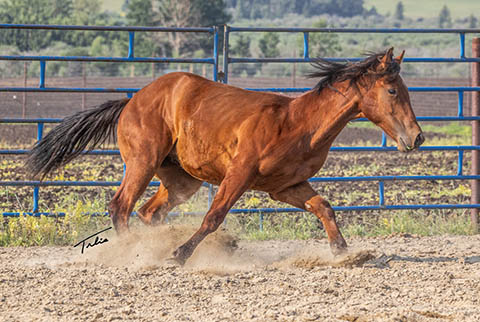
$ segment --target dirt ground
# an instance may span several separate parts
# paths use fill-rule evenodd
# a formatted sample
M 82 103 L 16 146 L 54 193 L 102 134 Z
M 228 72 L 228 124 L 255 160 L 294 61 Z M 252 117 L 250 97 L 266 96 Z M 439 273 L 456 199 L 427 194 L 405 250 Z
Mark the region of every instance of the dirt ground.
M 109 231 L 100 234 L 101 239 L 109 241 L 81 251 L 80 247 L 58 247 L 0 248 L 0 321 L 109 321 L 116 320 L 139 321 L 415 321 L 480 321 L 480 236 L 463 236 L 419 237 L 410 235 L 348 240 L 350 247 L 349 255 L 332 259 L 325 240 L 293 241 L 237 241 L 227 234 L 220 232 L 210 236 L 198 249 L 184 267 L 176 267 L 166 260 L 174 249 L 193 232 L 192 228 L 164 226 L 135 232 L 120 240 Z

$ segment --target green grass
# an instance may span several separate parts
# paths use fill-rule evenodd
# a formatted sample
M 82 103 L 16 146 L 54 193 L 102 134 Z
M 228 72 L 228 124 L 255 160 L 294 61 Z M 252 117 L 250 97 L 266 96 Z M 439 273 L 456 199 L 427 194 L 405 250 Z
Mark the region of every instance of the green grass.
M 440 11 L 443 6 L 447 5 L 453 18 L 470 16 L 470 14 L 479 15 L 480 6 L 478 0 L 459 0 L 455 1 L 439 0 L 427 0 L 423 1 L 407 0 L 401 0 L 404 6 L 404 16 L 412 18 L 424 17 L 427 18 L 438 17 Z M 394 13 L 397 4 L 400 0 L 364 0 L 364 7 L 368 9 L 375 6 L 380 14 Z
M 92 233 L 112 225 L 109 217 L 97 217 L 85 215 L 84 213 L 103 212 L 104 206 L 97 201 L 89 202 L 82 201 L 75 194 L 69 194 L 53 211 L 57 213 L 64 212 L 66 217 L 48 217 L 44 216 L 36 217 L 26 215 L 10 218 L 0 216 L 0 246 L 33 246 L 56 245 L 73 245 L 78 241 Z
M 344 221 L 340 214 L 341 230 L 345 238 L 386 236 L 400 234 L 409 234 L 421 236 L 444 235 L 472 235 L 473 233 L 468 216 L 467 210 L 449 211 L 436 211 L 420 210 L 418 211 L 405 211 L 377 213 L 373 216 L 356 216 L 354 220 Z M 82 204 L 78 204 L 63 218 L 21 216 L 17 218 L 4 219 L 0 228 L 0 246 L 38 246 L 53 245 L 72 246 L 85 237 L 93 233 L 111 226 L 110 217 L 95 217 L 83 215 L 82 212 L 96 210 Z M 277 214 L 265 214 L 263 218 L 262 229 L 260 229 L 260 215 L 229 215 L 223 227 L 231 234 L 245 240 L 295 240 L 318 239 L 327 238 L 320 221 L 311 213 L 287 214 Z M 180 216 L 170 219 L 170 224 L 199 226 L 202 220 L 202 216 Z M 135 226 L 142 225 L 137 218 L 131 218 L 131 224 Z
M 353 219 L 339 213 L 337 215 L 340 223 L 340 229 L 345 237 L 367 237 L 386 236 L 398 234 L 409 234 L 421 236 L 444 235 L 472 235 L 473 231 L 470 223 L 468 210 L 448 211 L 419 210 L 415 211 L 380 212 L 358 215 Z M 243 239 L 250 240 L 261 240 L 278 239 L 282 240 L 297 239 L 302 240 L 316 238 L 325 238 L 326 235 L 319 220 L 311 213 L 289 214 L 264 214 L 263 229 L 260 231 L 260 215 L 230 215 L 226 225 L 227 230 Z
M 472 130 L 470 125 L 464 125 L 457 123 L 453 122 L 446 125 L 439 126 L 430 124 L 422 124 L 421 126 L 423 131 L 426 132 L 438 133 L 447 135 L 451 135 L 460 136 L 467 139 L 471 139 L 472 134 Z
M 470 125 L 465 125 L 454 122 L 444 125 L 420 124 L 423 132 L 427 133 L 425 145 L 469 145 L 471 141 L 472 134 L 472 130 Z M 355 128 L 360 128 L 377 129 L 379 128 L 370 122 L 353 122 L 348 124 L 348 127 Z M 429 138 L 429 134 L 442 134 L 448 137 L 442 138 Z

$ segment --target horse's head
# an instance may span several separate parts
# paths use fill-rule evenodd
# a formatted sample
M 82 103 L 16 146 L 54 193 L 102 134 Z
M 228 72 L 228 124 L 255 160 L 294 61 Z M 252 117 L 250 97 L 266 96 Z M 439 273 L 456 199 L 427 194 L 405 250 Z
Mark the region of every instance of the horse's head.
M 358 106 L 361 112 L 359 116 L 364 116 L 381 128 L 393 139 L 397 142 L 397 146 L 400 151 L 408 152 L 419 147 L 424 141 L 424 137 L 421 129 L 416 121 L 415 115 L 411 106 L 408 90 L 405 84 L 399 74 L 400 70 L 400 65 L 403 59 L 404 51 L 399 57 L 393 58 L 393 47 L 382 56 L 378 56 L 378 63 L 374 64 L 374 67 L 365 74 L 364 78 L 364 82 L 359 82 L 366 85 L 362 91 L 362 97 Z

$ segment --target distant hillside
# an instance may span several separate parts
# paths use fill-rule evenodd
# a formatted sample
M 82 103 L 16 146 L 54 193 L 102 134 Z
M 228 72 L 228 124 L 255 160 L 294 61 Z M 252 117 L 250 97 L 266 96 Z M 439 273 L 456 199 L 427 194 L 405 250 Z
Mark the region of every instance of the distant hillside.
M 480 0 L 425 0 L 421 1 L 415 0 L 400 0 L 404 6 L 404 13 L 406 17 L 414 18 L 423 17 L 428 18 L 437 17 L 441 9 L 444 5 L 447 5 L 453 18 L 461 18 L 466 17 L 472 14 L 476 15 L 478 17 L 480 14 Z M 380 14 L 384 15 L 388 13 L 393 14 L 395 11 L 396 6 L 399 0 L 364 0 L 364 6 L 367 10 L 374 6 Z
M 447 5 L 453 18 L 462 17 L 466 17 L 472 14 L 479 16 L 480 14 L 480 0 L 425 0 L 421 1 L 415 0 L 402 0 L 405 16 L 413 18 L 423 17 L 428 18 L 439 16 L 438 15 L 443 5 Z M 395 8 L 399 0 L 364 0 L 364 6 L 367 10 L 374 6 L 380 14 L 384 15 L 390 12 L 392 15 L 395 11 Z M 103 9 L 106 10 L 120 13 L 125 0 L 102 0 L 103 4 Z

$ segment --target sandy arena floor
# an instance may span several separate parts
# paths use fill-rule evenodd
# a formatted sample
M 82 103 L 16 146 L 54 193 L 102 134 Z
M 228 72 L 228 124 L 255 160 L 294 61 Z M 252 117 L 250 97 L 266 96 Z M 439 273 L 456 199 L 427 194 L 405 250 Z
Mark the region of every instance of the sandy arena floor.
M 176 267 L 165 261 L 175 247 L 187 239 L 193 229 L 162 227 L 133 234 L 123 241 L 107 234 L 109 241 L 88 249 L 82 255 L 79 247 L 58 247 L 0 248 L 0 321 L 155 321 L 362 321 L 480 321 L 480 236 L 454 236 L 432 237 L 399 236 L 384 238 L 350 239 L 351 252 L 344 258 L 332 259 L 325 240 L 240 242 L 235 250 L 235 242 L 230 236 L 220 233 L 213 235 L 202 244 L 185 267 Z

